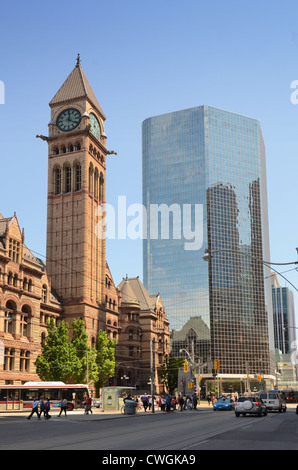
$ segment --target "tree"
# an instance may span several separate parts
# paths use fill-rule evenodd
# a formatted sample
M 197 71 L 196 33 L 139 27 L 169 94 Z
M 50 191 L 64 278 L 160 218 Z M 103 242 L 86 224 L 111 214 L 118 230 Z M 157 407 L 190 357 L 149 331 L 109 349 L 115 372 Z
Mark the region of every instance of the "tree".
M 85 323 L 83 319 L 79 318 L 80 319 L 73 319 L 72 326 L 73 330 L 73 334 L 72 338 L 71 343 L 74 349 L 78 362 L 78 366 L 73 372 L 72 379 L 74 383 L 87 383 L 87 359 L 88 361 L 88 376 L 89 382 L 93 382 L 98 380 L 98 377 L 96 363 L 96 351 L 92 350 L 88 343 L 88 336 L 86 331 L 86 327 Z
M 96 346 L 96 360 L 97 372 L 98 376 L 95 382 L 96 391 L 98 395 L 99 388 L 103 387 L 108 379 L 114 376 L 115 370 L 115 354 L 116 340 L 109 340 L 105 331 L 100 330 L 98 334 Z
M 38 356 L 35 362 L 36 371 L 41 380 L 48 381 L 62 381 L 67 384 L 72 377 L 74 371 L 80 366 L 74 346 L 69 341 L 69 328 L 65 321 L 60 322 L 58 327 L 55 326 L 53 317 L 47 325 L 48 335 L 45 342 L 41 346 L 42 350 L 42 354 Z
M 185 359 L 183 358 L 176 358 L 166 355 L 165 354 L 163 365 L 160 367 L 158 372 L 161 380 L 164 380 L 169 393 L 172 394 L 178 386 L 178 376 L 179 368 L 183 366 Z

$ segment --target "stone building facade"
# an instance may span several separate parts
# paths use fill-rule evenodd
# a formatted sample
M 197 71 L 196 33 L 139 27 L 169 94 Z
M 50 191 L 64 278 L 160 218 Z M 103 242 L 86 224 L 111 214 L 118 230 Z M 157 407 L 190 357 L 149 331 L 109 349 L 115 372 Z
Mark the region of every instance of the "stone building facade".
M 46 320 L 53 316 L 56 321 L 65 320 L 71 329 L 73 318 L 84 318 L 90 345 L 95 347 L 98 330 L 106 330 L 109 337 L 117 340 L 116 373 L 113 383 L 121 381 L 122 371 L 129 372 L 130 380 L 139 387 L 147 380 L 138 373 L 141 363 L 150 368 L 150 358 L 148 354 L 151 338 L 158 344 L 162 328 L 166 330 L 163 350 L 168 352 L 168 325 L 160 299 L 141 289 L 146 299 L 146 309 L 139 298 L 137 304 L 130 303 L 122 283 L 116 288 L 106 258 L 105 226 L 102 222 L 102 210 L 106 201 L 106 168 L 108 156 L 116 152 L 106 149 L 105 115 L 84 73 L 78 56 L 76 66 L 50 102 L 51 114 L 48 136 L 38 135 L 48 146 L 47 248 L 46 253 L 46 264 L 35 256 L 25 245 L 24 230 L 20 229 L 16 215 L 7 219 L 0 214 L 0 354 L 0 383 L 20 384 L 30 380 L 38 380 L 33 364 L 41 350 L 41 342 L 46 338 Z M 155 354 L 155 364 L 160 364 L 162 347 Z M 134 334 L 137 330 L 143 333 L 136 343 Z M 130 342 L 130 330 L 135 331 Z M 137 287 L 130 279 L 131 288 Z M 140 359 L 134 363 L 131 359 Z

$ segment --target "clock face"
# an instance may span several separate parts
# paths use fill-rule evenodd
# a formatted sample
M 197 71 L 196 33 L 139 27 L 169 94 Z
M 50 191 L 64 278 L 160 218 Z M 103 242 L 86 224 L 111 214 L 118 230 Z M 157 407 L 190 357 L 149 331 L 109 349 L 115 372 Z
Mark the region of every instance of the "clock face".
M 101 134 L 101 130 L 99 122 L 95 115 L 92 113 L 90 113 L 90 118 L 89 122 L 91 126 L 91 129 L 90 129 L 93 134 L 97 139 L 99 138 Z
M 81 120 L 81 116 L 80 112 L 76 109 L 68 109 L 64 111 L 58 116 L 57 123 L 57 125 L 59 129 L 65 132 L 68 132 L 76 128 L 79 124 Z

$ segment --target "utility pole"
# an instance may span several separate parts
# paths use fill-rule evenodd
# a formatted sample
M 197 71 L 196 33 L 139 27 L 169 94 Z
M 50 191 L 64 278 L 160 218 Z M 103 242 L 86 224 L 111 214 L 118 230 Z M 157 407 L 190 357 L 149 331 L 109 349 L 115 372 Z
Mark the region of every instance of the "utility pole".
M 153 347 L 153 340 L 151 337 L 150 342 L 150 360 L 151 378 L 151 388 L 152 406 L 152 413 L 155 413 L 154 396 L 154 379 L 155 375 L 154 366 Z

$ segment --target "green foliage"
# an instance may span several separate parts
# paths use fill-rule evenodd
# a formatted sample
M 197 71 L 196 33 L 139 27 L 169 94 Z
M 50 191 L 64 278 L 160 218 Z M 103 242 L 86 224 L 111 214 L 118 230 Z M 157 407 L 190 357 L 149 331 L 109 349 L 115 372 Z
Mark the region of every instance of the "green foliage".
M 185 359 L 183 358 L 176 358 L 166 355 L 165 356 L 163 365 L 160 367 L 158 372 L 161 380 L 163 380 L 169 393 L 172 394 L 178 386 L 178 374 L 179 368 L 183 366 Z
M 103 386 L 109 378 L 114 376 L 115 370 L 115 353 L 116 341 L 108 339 L 106 332 L 100 330 L 97 338 L 96 349 L 93 349 L 89 346 L 85 323 L 82 319 L 74 319 L 72 323 L 73 332 L 72 339 L 69 341 L 69 329 L 66 321 L 61 321 L 58 327 L 55 326 L 53 318 L 47 325 L 48 334 L 45 343 L 41 344 L 42 352 L 35 362 L 36 371 L 41 380 L 46 381 L 62 381 L 66 383 L 86 383 L 87 375 L 87 369 L 89 381 L 94 383 L 97 389 Z
M 69 330 L 68 326 L 63 320 L 57 328 L 54 323 L 54 319 L 52 319 L 47 325 L 48 334 L 46 342 L 41 345 L 42 349 L 42 353 L 35 362 L 36 371 L 42 381 L 61 381 L 68 383 L 72 376 L 74 371 L 79 367 L 79 362 L 74 347 L 68 340 Z
M 98 378 L 95 384 L 97 392 L 99 388 L 104 386 L 106 382 L 109 378 L 114 376 L 115 370 L 115 354 L 116 340 L 109 340 L 105 331 L 99 331 L 97 339 L 96 348 L 97 352 L 96 363 L 97 368 Z

